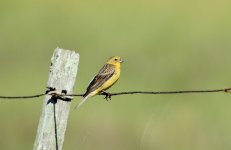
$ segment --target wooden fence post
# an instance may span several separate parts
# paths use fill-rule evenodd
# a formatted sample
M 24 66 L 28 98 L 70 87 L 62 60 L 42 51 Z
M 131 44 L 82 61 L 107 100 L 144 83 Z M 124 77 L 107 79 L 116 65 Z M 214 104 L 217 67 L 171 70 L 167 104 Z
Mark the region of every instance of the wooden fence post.
M 64 141 L 64 137 L 66 129 L 67 123 L 70 107 L 70 102 L 59 100 L 56 102 L 49 102 L 52 96 L 46 95 L 44 100 L 42 114 L 41 114 L 36 137 L 34 145 L 34 150 L 61 150 Z M 50 72 L 47 87 L 54 87 L 58 91 L 66 90 L 68 94 L 72 94 L 73 89 L 77 73 L 79 60 L 79 54 L 73 51 L 60 49 L 61 48 L 56 48 L 51 59 Z

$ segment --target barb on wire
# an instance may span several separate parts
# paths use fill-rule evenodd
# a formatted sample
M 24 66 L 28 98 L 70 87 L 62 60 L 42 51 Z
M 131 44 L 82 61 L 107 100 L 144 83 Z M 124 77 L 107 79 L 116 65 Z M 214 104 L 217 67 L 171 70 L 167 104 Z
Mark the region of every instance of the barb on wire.
M 123 95 L 134 94 L 179 94 L 196 93 L 213 93 L 220 92 L 231 93 L 231 88 L 224 88 L 224 89 L 206 90 L 191 90 L 173 91 L 130 91 L 126 92 L 108 93 L 104 92 L 99 94 L 99 95 L 103 95 L 107 96 L 104 98 L 108 99 L 109 97 L 109 99 L 113 96 Z M 62 92 L 66 90 L 64 90 L 60 93 L 61 92 L 56 92 L 53 90 L 50 92 L 46 92 L 48 91 L 44 92 L 46 93 L 33 95 L 27 96 L 0 96 L 0 99 L 24 99 L 37 98 L 42 96 L 47 95 L 55 96 L 62 100 L 66 101 L 70 101 L 71 100 L 70 96 L 75 97 L 79 96 L 83 96 L 83 94 L 67 94 Z M 65 97 L 66 96 L 68 97 Z

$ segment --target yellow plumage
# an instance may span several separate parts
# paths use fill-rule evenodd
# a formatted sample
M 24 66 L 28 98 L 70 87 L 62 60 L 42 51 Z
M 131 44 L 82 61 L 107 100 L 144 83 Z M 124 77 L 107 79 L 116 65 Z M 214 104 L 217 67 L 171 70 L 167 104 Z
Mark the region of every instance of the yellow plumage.
M 88 98 L 96 95 L 102 92 L 103 92 L 108 89 L 114 84 L 115 84 L 117 80 L 118 80 L 120 76 L 120 72 L 121 64 L 123 61 L 120 56 L 116 56 L 109 58 L 109 59 L 106 63 L 100 70 L 99 72 L 93 79 L 90 83 L 84 95 L 82 100 L 78 105 L 79 108 Z

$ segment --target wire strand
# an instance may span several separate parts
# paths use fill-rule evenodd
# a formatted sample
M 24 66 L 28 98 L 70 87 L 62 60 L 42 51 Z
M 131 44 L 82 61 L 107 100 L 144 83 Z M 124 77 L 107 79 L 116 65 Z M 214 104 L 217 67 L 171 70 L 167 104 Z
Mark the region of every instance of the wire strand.
M 0 99 L 23 99 L 36 98 L 46 95 L 44 92 L 43 94 L 39 94 L 27 96 L 0 96 Z
M 112 96 L 124 95 L 133 94 L 179 94 L 196 93 L 213 93 L 220 92 L 231 93 L 231 88 L 225 88 L 223 89 L 204 90 L 191 90 L 175 91 L 131 91 L 125 92 L 109 93 L 102 93 L 97 95 L 105 95 L 109 94 L 110 98 Z M 43 93 L 41 94 L 32 95 L 26 96 L 0 96 L 0 99 L 24 99 L 37 98 L 46 95 L 53 95 L 48 93 L 48 94 Z M 75 97 L 79 96 L 83 96 L 85 94 L 66 94 L 61 96 L 71 96 Z
M 124 92 L 114 93 L 110 93 L 111 96 L 121 95 L 132 94 L 179 94 L 194 93 L 205 93 L 220 92 L 229 92 L 227 91 L 231 90 L 230 88 L 229 90 L 225 89 L 218 89 L 216 90 L 197 90 L 181 91 L 158 91 L 154 92 L 148 91 L 138 91 Z M 99 94 L 102 95 L 106 95 L 104 94 Z

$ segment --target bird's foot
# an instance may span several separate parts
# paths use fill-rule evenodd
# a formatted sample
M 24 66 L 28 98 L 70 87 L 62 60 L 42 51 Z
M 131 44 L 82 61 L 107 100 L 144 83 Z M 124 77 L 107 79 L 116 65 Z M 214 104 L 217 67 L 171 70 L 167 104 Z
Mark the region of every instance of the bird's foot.
M 104 91 L 100 93 L 103 95 L 105 95 L 105 96 L 104 100 L 105 98 L 108 102 L 108 99 L 111 100 L 111 96 L 113 96 L 109 93 Z

